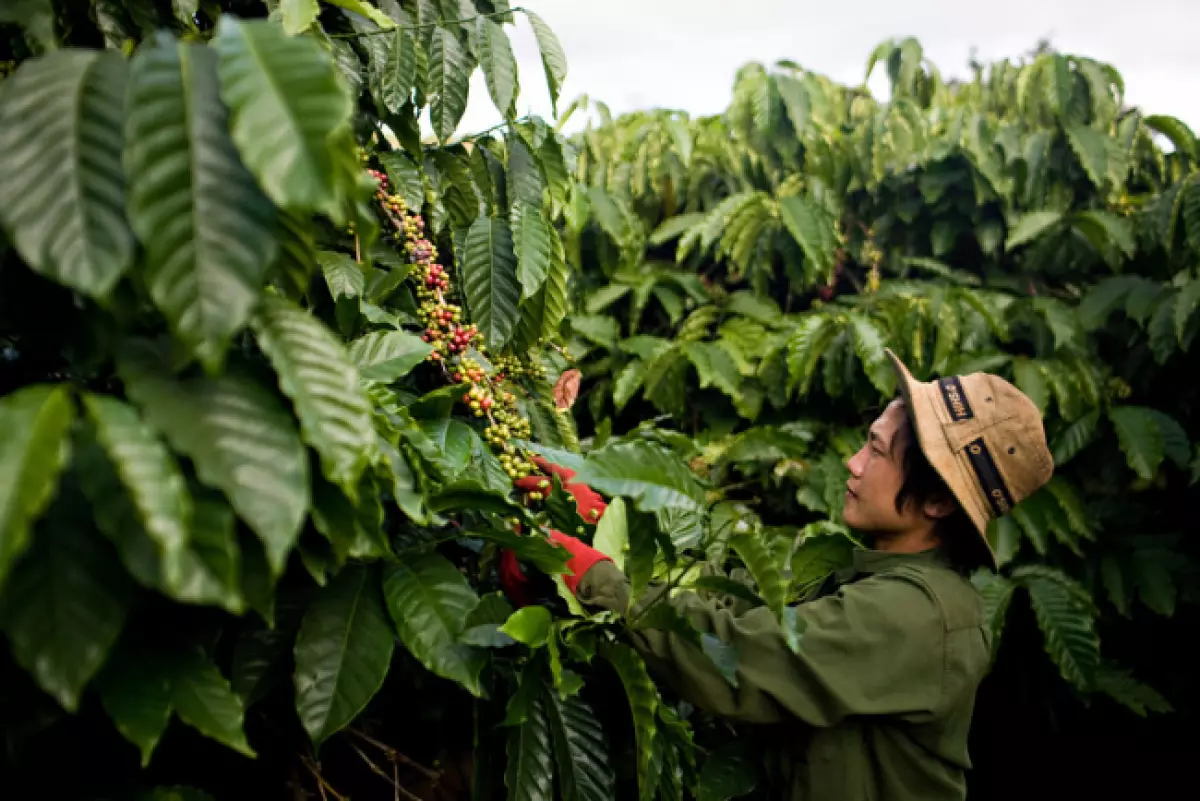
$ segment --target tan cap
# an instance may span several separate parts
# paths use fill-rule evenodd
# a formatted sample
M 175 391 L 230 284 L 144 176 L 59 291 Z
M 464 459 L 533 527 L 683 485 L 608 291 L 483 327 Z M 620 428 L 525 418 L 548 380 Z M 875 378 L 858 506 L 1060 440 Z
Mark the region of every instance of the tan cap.
M 890 348 L 887 353 L 895 370 L 922 451 L 966 511 L 980 533 L 995 566 L 996 559 L 986 535 L 989 520 L 1001 516 L 1047 483 L 1054 472 L 1053 458 L 1048 447 L 1040 411 L 1033 401 L 1009 382 L 996 375 L 981 373 L 943 378 L 928 382 L 918 382 Z

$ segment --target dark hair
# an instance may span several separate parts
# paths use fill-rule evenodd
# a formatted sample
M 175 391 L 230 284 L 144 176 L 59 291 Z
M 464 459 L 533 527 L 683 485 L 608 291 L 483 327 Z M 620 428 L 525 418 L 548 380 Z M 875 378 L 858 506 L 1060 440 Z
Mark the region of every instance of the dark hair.
M 906 444 L 900 461 L 904 478 L 895 500 L 896 512 L 902 512 L 906 504 L 911 502 L 921 506 L 929 502 L 949 500 L 956 506 L 952 513 L 936 522 L 935 531 L 941 543 L 940 547 L 956 570 L 965 574 L 988 563 L 990 559 L 974 524 L 965 510 L 925 455 L 918 442 L 915 429 L 906 411 L 903 421 L 897 430 L 893 440 L 904 439 Z

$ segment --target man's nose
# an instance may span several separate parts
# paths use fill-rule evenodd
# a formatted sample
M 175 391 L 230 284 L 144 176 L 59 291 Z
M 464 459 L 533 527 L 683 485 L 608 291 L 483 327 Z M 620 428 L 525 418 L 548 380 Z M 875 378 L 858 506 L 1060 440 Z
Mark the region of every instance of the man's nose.
M 857 478 L 861 476 L 863 465 L 865 448 L 859 450 L 854 456 L 850 458 L 846 464 L 852 475 Z

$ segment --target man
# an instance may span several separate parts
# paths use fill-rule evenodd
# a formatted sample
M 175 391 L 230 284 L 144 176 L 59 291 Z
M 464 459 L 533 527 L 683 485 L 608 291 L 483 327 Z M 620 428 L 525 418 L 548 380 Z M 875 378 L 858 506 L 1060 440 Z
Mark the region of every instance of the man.
M 763 606 L 740 615 L 712 606 L 693 592 L 683 592 L 668 600 L 702 632 L 710 632 L 738 649 L 737 687 L 730 686 L 711 662 L 681 636 L 658 630 L 630 631 L 631 639 L 653 670 L 695 705 L 735 721 L 779 725 L 785 752 L 783 797 L 808 801 L 879 801 L 963 799 L 968 735 L 976 690 L 989 662 L 990 636 L 981 599 L 965 575 L 976 566 L 996 564 L 985 536 L 988 520 L 1003 514 L 1050 480 L 1053 468 L 1039 412 L 1031 400 L 1001 377 L 980 373 L 921 383 L 888 351 L 900 384 L 900 394 L 873 423 L 862 449 L 850 459 L 844 510 L 845 522 L 865 536 L 872 548 L 855 551 L 853 566 L 833 576 L 814 599 L 795 607 L 806 627 L 796 650 L 791 649 L 773 614 Z M 551 537 L 572 552 L 568 585 L 583 603 L 625 613 L 629 598 L 629 582 L 604 554 L 556 531 Z M 573 485 L 585 502 L 595 504 L 591 490 Z M 654 598 L 654 589 L 635 609 Z

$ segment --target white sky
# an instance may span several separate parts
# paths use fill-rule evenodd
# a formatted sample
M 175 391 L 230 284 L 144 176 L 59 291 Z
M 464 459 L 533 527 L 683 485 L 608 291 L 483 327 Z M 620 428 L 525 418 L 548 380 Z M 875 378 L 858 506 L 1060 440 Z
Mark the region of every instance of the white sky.
M 646 107 L 680 108 L 697 115 L 719 113 L 728 103 L 735 71 L 752 59 L 768 65 L 783 57 L 844 83 L 861 83 L 870 51 L 885 38 L 915 35 L 944 76 L 965 75 L 972 47 L 981 61 L 1020 56 L 1044 36 L 1060 51 L 1085 55 L 1113 63 L 1125 77 L 1128 101 L 1149 113 L 1172 113 L 1200 131 L 1200 0 L 902 0 L 601 0 L 512 0 L 512 5 L 526 4 L 555 30 L 566 52 L 570 69 L 559 110 L 581 93 L 607 103 L 614 114 Z M 518 61 L 521 81 L 520 112 L 552 116 L 535 38 L 521 14 L 515 28 L 507 27 Z M 480 73 L 476 73 L 460 135 L 499 123 Z M 887 86 L 882 69 L 870 82 L 877 94 Z M 584 120 L 574 117 L 566 128 L 574 131 Z

